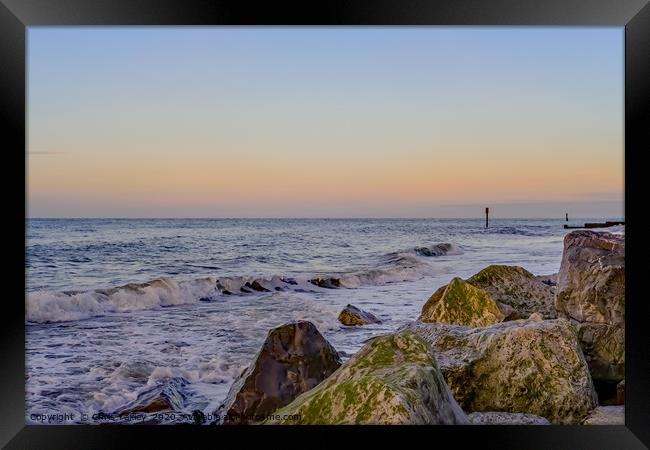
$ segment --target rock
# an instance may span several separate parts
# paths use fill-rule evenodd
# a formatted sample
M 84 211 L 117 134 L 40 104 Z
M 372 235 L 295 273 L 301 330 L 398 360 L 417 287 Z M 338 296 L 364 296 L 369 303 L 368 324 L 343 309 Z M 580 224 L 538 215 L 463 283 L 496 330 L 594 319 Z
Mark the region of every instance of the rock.
M 577 325 L 581 346 L 590 370 L 593 379 L 598 381 L 617 382 L 623 379 L 625 374 L 625 330 L 621 327 L 598 323 L 578 323 Z
M 447 285 L 440 288 L 430 297 L 423 307 L 419 320 L 426 322 L 438 322 L 471 326 L 484 326 L 502 321 L 505 317 L 495 301 L 487 292 L 472 285 L 456 277 Z
M 558 280 L 558 291 L 555 305 L 558 312 L 581 322 L 595 322 L 624 327 L 625 313 L 625 250 L 624 237 L 605 232 L 578 230 L 565 235 L 564 250 Z
M 382 322 L 376 317 L 370 313 L 362 310 L 352 305 L 348 304 L 341 312 L 338 317 L 338 320 L 344 325 L 353 326 L 364 325 L 374 323 L 379 324 Z
M 599 406 L 592 411 L 582 422 L 583 425 L 625 425 L 625 411 L 624 406 Z
M 523 318 L 519 312 L 509 305 L 498 302 L 496 302 L 500 310 L 504 316 L 503 322 L 504 321 L 517 320 Z
M 417 322 L 407 325 L 404 329 L 413 331 L 427 340 L 431 344 L 440 368 L 456 400 L 466 412 L 497 411 L 532 414 L 544 417 L 553 423 L 564 424 L 577 424 L 597 405 L 597 398 L 586 362 L 580 348 L 575 327 L 566 319 L 541 321 L 527 320 L 510 321 L 479 328 Z
M 248 282 L 245 283 L 245 286 L 250 288 L 254 290 L 254 291 L 263 292 L 270 292 L 270 290 L 263 286 L 262 286 L 258 280 L 254 280 L 252 283 Z
M 550 425 L 551 423 L 543 417 L 531 414 L 519 413 L 493 412 L 475 412 L 468 415 L 468 417 L 472 425 Z
M 271 330 L 253 362 L 233 384 L 225 400 L 215 412 L 221 417 L 227 416 L 223 423 L 245 423 L 261 421 L 278 408 L 288 404 L 299 395 L 313 388 L 337 369 L 342 364 L 336 351 L 310 321 L 299 321 L 283 325 Z
M 454 400 L 441 374 L 428 344 L 421 338 L 408 331 L 381 336 L 373 339 L 330 377 L 315 388 L 297 398 L 290 404 L 274 413 L 275 418 L 266 422 L 273 424 L 467 424 L 469 419 Z
M 559 273 L 554 273 L 556 274 L 545 275 L 541 275 L 535 276 L 535 280 L 536 279 L 551 287 L 553 287 L 557 286 L 558 274 Z
M 152 386 L 146 388 L 138 394 L 137 398 L 133 401 L 115 411 L 115 413 L 121 416 L 133 413 L 152 413 L 166 411 L 182 411 L 186 397 L 184 393 L 185 389 L 189 383 L 187 380 L 181 377 L 174 377 L 159 382 Z
M 625 380 L 623 379 L 622 381 L 618 383 L 617 388 L 617 393 L 616 398 L 617 404 L 621 405 L 625 404 Z
M 559 314 L 573 319 L 580 323 L 579 330 L 582 348 L 589 365 L 594 382 L 615 383 L 623 379 L 625 360 L 624 346 L 625 294 L 625 256 L 624 237 L 605 232 L 598 232 L 581 230 L 566 234 L 564 241 L 564 250 L 558 280 L 558 291 L 555 304 Z
M 320 278 L 318 277 L 313 279 L 307 280 L 312 284 L 319 287 L 323 288 L 332 289 L 341 288 L 341 283 L 340 279 L 332 277 L 328 278 Z
M 415 247 L 414 251 L 417 255 L 429 257 L 436 256 L 441 256 L 446 255 L 454 248 L 452 244 L 448 243 L 442 243 L 434 245 L 433 247 Z
M 536 312 L 537 313 L 533 313 L 527 318 L 530 320 L 538 321 L 542 321 L 543 319 L 542 315 L 541 314 Z
M 426 322 L 439 322 L 462 325 L 483 326 L 498 322 L 526 318 L 535 313 L 539 314 L 544 318 L 556 318 L 553 288 L 521 267 L 501 265 L 490 265 L 465 281 L 456 278 L 448 285 L 437 290 L 425 305 L 419 320 Z M 455 289 L 445 293 L 452 284 Z
M 485 290 L 498 302 L 512 308 L 517 313 L 508 315 L 510 320 L 525 318 L 534 313 L 540 313 L 545 319 L 556 318 L 554 299 L 554 289 L 548 284 L 521 267 L 502 265 L 490 265 L 465 281 L 476 287 Z

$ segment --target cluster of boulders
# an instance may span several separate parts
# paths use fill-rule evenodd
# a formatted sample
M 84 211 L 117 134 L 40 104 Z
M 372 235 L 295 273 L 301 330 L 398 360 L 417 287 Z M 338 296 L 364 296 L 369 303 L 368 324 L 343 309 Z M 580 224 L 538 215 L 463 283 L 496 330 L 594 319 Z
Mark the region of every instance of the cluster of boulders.
M 625 347 L 625 252 L 624 237 L 617 235 L 584 231 L 577 231 L 567 235 L 558 280 L 556 301 L 555 305 L 559 315 L 569 318 L 577 326 L 578 336 L 594 382 L 605 395 L 615 398 L 602 399 L 610 404 L 616 402 L 617 383 L 620 398 L 624 385 Z
M 419 319 L 389 334 L 373 338 L 343 365 L 337 352 L 309 321 L 294 322 L 272 329 L 252 364 L 242 373 L 217 411 L 218 423 L 309 424 L 538 424 L 622 424 L 624 415 L 624 238 L 615 234 L 576 230 L 565 237 L 560 273 L 555 276 L 535 276 L 521 267 L 491 265 L 466 280 L 455 278 L 434 292 L 423 307 Z M 376 316 L 348 304 L 338 318 L 345 326 L 363 326 L 381 322 Z
M 404 332 L 382 336 L 372 340 L 330 377 L 313 389 L 298 397 L 291 403 L 275 412 L 265 423 L 324 424 L 467 424 L 468 418 L 454 399 L 437 364 L 431 348 L 424 339 L 414 333 Z
M 424 305 L 419 319 L 392 333 L 372 339 L 346 363 L 341 365 L 336 352 L 310 322 L 291 323 L 272 330 L 254 362 L 234 384 L 226 400 L 217 412 L 226 417 L 224 423 L 306 424 L 617 424 L 623 422 L 624 382 L 624 238 L 617 235 L 587 231 L 576 231 L 566 235 L 560 272 L 555 276 L 535 276 L 521 267 L 492 265 L 467 279 L 455 278 L 434 292 Z M 340 323 L 349 326 L 361 326 L 381 322 L 376 316 L 348 304 L 339 316 Z
M 431 296 L 424 306 L 419 320 L 423 322 L 436 322 L 472 326 L 485 326 L 504 321 L 529 318 L 531 314 L 539 315 L 545 319 L 552 319 L 556 317 L 554 302 L 555 289 L 553 284 L 546 282 L 544 278 L 536 277 L 521 267 L 500 265 L 491 265 L 466 280 L 454 277 L 449 284 L 441 287 Z

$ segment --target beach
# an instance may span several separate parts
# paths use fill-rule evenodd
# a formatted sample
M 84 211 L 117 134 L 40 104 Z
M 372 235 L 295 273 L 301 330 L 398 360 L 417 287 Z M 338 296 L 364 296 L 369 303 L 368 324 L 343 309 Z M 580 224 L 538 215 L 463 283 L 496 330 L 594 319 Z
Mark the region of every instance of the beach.
M 564 235 L 563 220 L 494 220 L 487 230 L 481 220 L 374 219 L 144 220 L 28 220 L 26 325 L 27 329 L 27 422 L 44 423 L 33 415 L 72 413 L 77 418 L 64 423 L 88 423 L 88 417 L 116 410 L 137 398 L 139 393 L 167 378 L 186 378 L 184 412 L 216 410 L 232 383 L 250 363 L 270 329 L 293 320 L 310 320 L 346 361 L 371 337 L 391 332 L 416 319 L 429 296 L 453 277 L 468 277 L 492 263 L 522 266 L 537 276 L 558 273 Z M 348 302 L 376 315 L 383 323 L 356 327 L 343 326 L 336 318 Z M 170 418 L 171 424 L 184 419 Z

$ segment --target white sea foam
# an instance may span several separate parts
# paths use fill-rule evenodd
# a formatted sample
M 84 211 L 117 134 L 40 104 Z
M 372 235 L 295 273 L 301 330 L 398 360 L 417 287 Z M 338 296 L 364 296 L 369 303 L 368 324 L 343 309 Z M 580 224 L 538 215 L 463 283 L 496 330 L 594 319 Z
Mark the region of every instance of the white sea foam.
M 131 284 L 117 288 L 80 292 L 63 292 L 41 291 L 29 293 L 26 300 L 26 320 L 30 322 L 56 322 L 78 320 L 110 313 L 127 312 L 155 309 L 162 307 L 192 303 L 204 298 L 211 298 L 218 294 L 214 279 L 203 278 L 186 282 L 177 282 L 171 279 L 159 279 L 143 284 Z
M 28 293 L 26 300 L 26 321 L 42 323 L 72 321 L 110 314 L 158 309 L 164 307 L 190 304 L 202 301 L 215 301 L 225 296 L 255 294 L 280 291 L 313 292 L 324 289 L 353 288 L 416 280 L 436 273 L 437 267 L 429 262 L 432 256 L 457 255 L 463 253 L 459 248 L 450 244 L 437 244 L 430 247 L 420 247 L 384 255 L 377 264 L 353 271 L 330 274 L 303 274 L 292 276 L 275 275 L 268 277 L 259 276 L 205 277 L 197 279 L 177 281 L 170 278 L 161 278 L 139 284 L 134 283 L 119 287 L 81 292 L 69 292 L 40 291 Z
M 606 230 L 613 234 L 620 235 L 625 235 L 625 225 L 618 225 L 611 227 Z

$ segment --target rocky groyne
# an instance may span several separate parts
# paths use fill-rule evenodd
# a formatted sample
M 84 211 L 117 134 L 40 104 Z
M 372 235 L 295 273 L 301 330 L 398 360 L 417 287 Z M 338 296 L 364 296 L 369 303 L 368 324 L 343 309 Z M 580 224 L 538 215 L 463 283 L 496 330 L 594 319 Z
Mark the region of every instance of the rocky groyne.
M 420 317 L 397 330 L 371 339 L 343 365 L 337 352 L 310 321 L 292 322 L 272 329 L 251 364 L 232 385 L 227 396 L 215 412 L 219 424 L 470 424 L 483 425 L 620 424 L 624 416 L 625 250 L 624 237 L 607 233 L 581 230 L 566 234 L 559 274 L 536 276 L 519 266 L 490 265 L 467 279 L 454 277 L 423 301 Z M 130 412 L 172 408 L 183 400 L 173 386 L 160 386 L 128 407 Z M 382 322 L 374 315 L 348 304 L 339 314 L 340 323 L 351 328 Z

